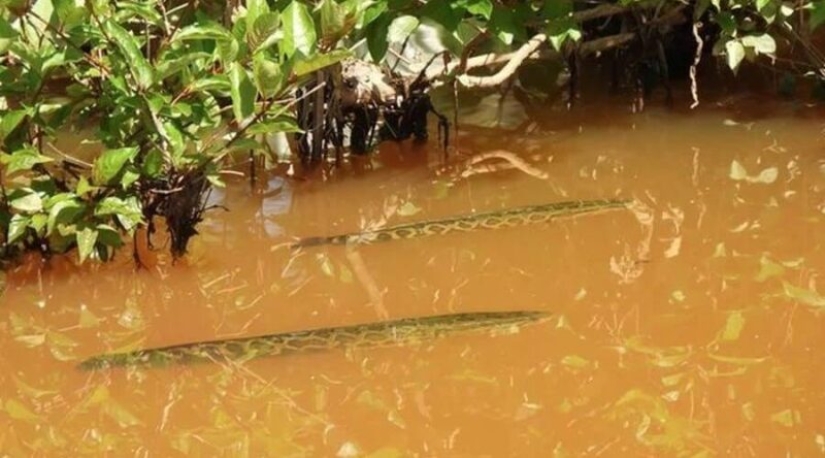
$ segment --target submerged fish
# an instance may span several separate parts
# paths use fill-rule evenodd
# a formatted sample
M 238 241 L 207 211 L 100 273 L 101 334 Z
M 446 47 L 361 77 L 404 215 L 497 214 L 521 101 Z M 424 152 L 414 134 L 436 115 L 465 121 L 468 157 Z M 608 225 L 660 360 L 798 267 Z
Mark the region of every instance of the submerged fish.
M 346 244 L 363 244 L 381 241 L 397 240 L 441 234 L 458 231 L 472 231 L 482 229 L 493 229 L 545 222 L 557 217 L 568 216 L 618 208 L 626 208 L 631 201 L 626 199 L 609 199 L 607 200 L 580 200 L 512 208 L 498 211 L 458 216 L 443 219 L 422 221 L 379 229 L 333 236 L 312 237 L 304 238 L 291 245 L 292 249 L 329 244 L 337 245 Z
M 79 367 L 86 370 L 117 366 L 163 366 L 178 363 L 211 362 L 226 360 L 241 361 L 262 357 L 342 348 L 395 346 L 424 342 L 459 333 L 489 331 L 494 333 L 517 331 L 521 325 L 543 321 L 549 317 L 549 313 L 538 311 L 509 311 L 505 312 L 475 312 L 402 319 L 390 321 L 309 330 L 243 338 L 209 341 L 95 356 L 80 363 Z

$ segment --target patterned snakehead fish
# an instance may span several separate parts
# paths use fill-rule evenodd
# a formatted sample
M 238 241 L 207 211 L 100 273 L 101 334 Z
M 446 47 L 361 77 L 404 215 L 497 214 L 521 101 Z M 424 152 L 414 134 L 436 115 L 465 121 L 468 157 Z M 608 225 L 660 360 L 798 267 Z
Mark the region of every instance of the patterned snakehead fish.
M 578 200 L 512 208 L 499 211 L 457 216 L 438 220 L 428 220 L 367 231 L 340 235 L 303 238 L 291 245 L 292 249 L 322 245 L 364 244 L 383 241 L 397 240 L 443 234 L 459 231 L 472 231 L 482 229 L 494 229 L 546 222 L 555 218 L 626 207 L 632 201 L 628 199 L 610 199 L 606 200 Z
M 144 367 L 203 362 L 244 361 L 255 358 L 306 352 L 329 350 L 337 348 L 382 347 L 422 343 L 460 333 L 488 331 L 494 334 L 518 332 L 520 326 L 547 320 L 550 314 L 539 311 L 507 311 L 503 312 L 476 312 L 401 319 L 397 320 L 283 333 L 253 337 L 210 341 L 178 345 L 120 353 L 104 354 L 90 358 L 80 363 L 79 368 L 87 370 L 124 366 L 140 366 Z

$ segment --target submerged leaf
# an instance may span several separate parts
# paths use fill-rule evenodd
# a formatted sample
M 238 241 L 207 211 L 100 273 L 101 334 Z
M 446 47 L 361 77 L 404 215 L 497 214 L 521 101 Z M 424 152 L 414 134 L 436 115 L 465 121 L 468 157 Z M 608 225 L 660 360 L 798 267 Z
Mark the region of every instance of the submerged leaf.
M 763 170 L 756 176 L 749 176 L 743 165 L 734 159 L 731 164 L 729 176 L 732 179 L 736 181 L 745 181 L 749 183 L 753 183 L 770 184 L 776 181 L 778 177 L 778 167 L 770 167 Z
M 744 326 L 745 320 L 742 311 L 737 310 L 729 314 L 723 331 L 721 336 L 722 340 L 729 341 L 733 341 L 738 339 Z
M 409 201 L 407 201 L 398 208 L 397 213 L 400 216 L 411 216 L 416 214 L 420 212 L 421 208 L 416 206 L 416 205 Z
M 592 364 L 590 361 L 580 356 L 576 355 L 569 355 L 562 358 L 561 363 L 566 366 L 574 368 L 583 368 L 588 367 Z

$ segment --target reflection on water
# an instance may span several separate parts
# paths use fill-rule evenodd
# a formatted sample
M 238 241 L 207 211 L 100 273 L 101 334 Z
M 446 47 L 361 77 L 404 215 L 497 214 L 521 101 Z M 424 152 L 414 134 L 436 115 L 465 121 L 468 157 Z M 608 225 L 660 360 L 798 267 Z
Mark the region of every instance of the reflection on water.
M 148 270 L 134 272 L 126 252 L 113 265 L 75 267 L 67 260 L 25 265 L 10 273 L 0 312 L 0 344 L 5 350 L 0 373 L 0 450 L 6 456 L 572 456 L 815 456 L 825 453 L 825 362 L 817 352 L 823 347 L 825 166 L 821 123 L 788 115 L 747 121 L 713 110 L 687 115 L 653 111 L 630 117 L 598 117 L 590 110 L 583 118 L 568 117 L 553 131 L 511 136 L 481 130 L 460 136 L 461 154 L 505 149 L 545 173 L 523 174 L 517 166 L 469 174 L 440 168 L 439 153 L 388 144 L 372 162 L 372 171 L 349 165 L 323 182 L 310 177 L 273 177 L 253 190 L 244 181 L 214 193 L 212 203 L 229 209 L 212 211 L 186 261 L 173 266 L 163 254 L 155 254 Z M 495 339 L 474 333 L 400 348 L 356 348 L 248 361 L 151 369 L 76 371 L 77 361 L 99 353 L 427 315 L 525 309 L 549 311 L 553 319 Z M 300 237 L 339 234 L 449 216 L 564 200 L 633 197 L 630 209 L 542 224 L 352 247 L 322 246 L 293 251 L 287 247 Z

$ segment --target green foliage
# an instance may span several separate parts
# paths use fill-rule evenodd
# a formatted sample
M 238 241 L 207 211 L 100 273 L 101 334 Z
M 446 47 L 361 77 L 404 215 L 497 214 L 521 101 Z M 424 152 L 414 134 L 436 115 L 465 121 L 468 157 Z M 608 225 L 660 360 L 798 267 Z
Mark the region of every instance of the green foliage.
M 233 151 L 265 152 L 256 136 L 301 130 L 294 119 L 294 91 L 314 73 L 352 56 L 356 45 L 363 43 L 374 61 L 382 61 L 392 46 L 402 46 L 423 24 L 435 29 L 456 60 L 469 42 L 483 50 L 512 51 L 540 32 L 555 49 L 593 38 L 593 32 L 576 16 L 585 10 L 609 4 L 667 11 L 685 3 L 694 20 L 712 23 L 719 31 L 712 49 L 735 71 L 746 61 L 776 54 L 778 30 L 815 29 L 825 22 L 825 0 L 805 0 L 792 4 L 775 0 L 662 0 L 626 0 L 588 4 L 568 0 L 505 2 L 501 0 L 374 0 L 367 2 L 359 0 L 245 0 L 237 10 L 227 12 L 223 2 L 173 3 L 156 0 L 130 1 L 86 0 L 38 0 L 0 3 L 0 251 L 0 258 L 27 250 L 62 252 L 76 248 L 80 259 L 109 259 L 125 237 L 172 206 L 163 205 L 190 182 L 204 177 L 214 185 L 222 185 L 219 172 L 232 165 Z M 103 153 L 90 160 L 75 158 L 76 151 L 60 151 L 55 138 L 78 125 L 90 129 L 103 146 Z

